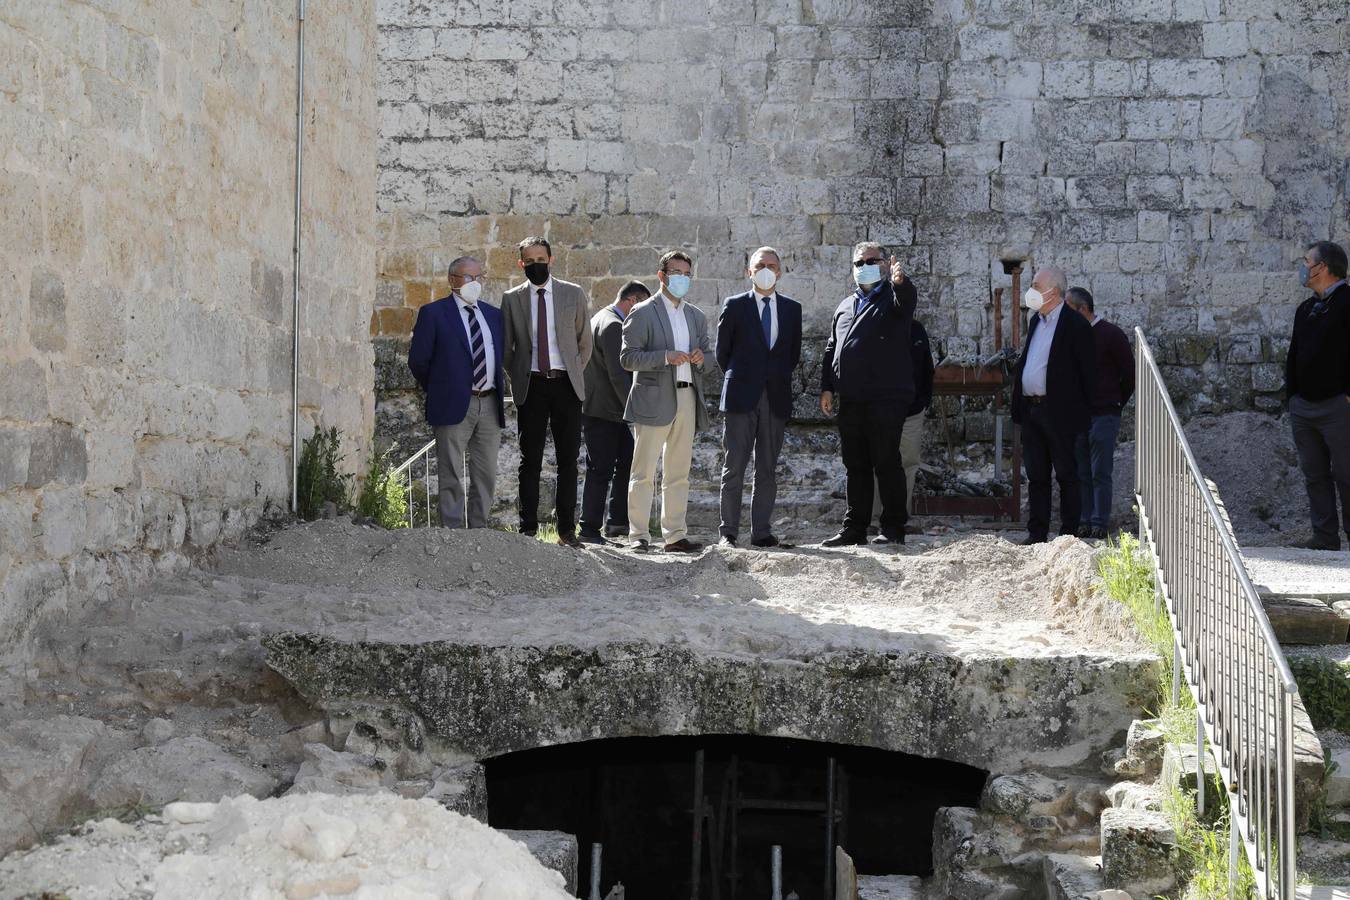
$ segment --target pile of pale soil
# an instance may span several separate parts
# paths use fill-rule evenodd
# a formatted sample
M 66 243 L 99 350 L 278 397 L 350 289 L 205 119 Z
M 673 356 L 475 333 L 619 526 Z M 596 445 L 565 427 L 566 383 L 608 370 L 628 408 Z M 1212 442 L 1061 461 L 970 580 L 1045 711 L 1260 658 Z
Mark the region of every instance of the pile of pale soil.
M 173 803 L 162 813 L 129 825 L 110 819 L 94 822 L 55 843 L 0 859 L 0 900 L 29 896 L 68 896 L 74 900 L 95 900 L 143 896 L 166 900 L 196 900 L 213 897 L 302 900 L 324 896 L 410 900 L 549 900 L 566 897 L 562 876 L 541 866 L 520 843 L 472 819 L 447 810 L 432 800 L 413 801 L 383 793 L 340 797 L 323 794 L 304 794 L 260 801 L 246 795 L 213 803 Z

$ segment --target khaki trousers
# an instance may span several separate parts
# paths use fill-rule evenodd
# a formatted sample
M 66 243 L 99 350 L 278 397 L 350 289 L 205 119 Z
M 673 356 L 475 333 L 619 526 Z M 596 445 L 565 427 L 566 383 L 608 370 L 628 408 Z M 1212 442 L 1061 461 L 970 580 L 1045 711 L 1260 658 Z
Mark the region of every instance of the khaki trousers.
M 671 423 L 663 426 L 634 424 L 635 446 L 628 492 L 629 536 L 631 540 L 651 539 L 649 522 L 651 517 L 655 477 L 658 460 L 662 463 L 661 527 L 664 543 L 669 544 L 687 537 L 686 520 L 693 435 L 695 428 L 695 391 L 691 388 L 677 388 L 677 411 Z

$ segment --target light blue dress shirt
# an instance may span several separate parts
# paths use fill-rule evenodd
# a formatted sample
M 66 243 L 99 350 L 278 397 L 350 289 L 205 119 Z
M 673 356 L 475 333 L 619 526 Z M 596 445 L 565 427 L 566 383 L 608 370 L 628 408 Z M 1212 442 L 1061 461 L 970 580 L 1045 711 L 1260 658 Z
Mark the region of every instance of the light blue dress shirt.
M 1056 328 L 1064 303 L 1060 302 L 1049 314 L 1041 316 L 1041 320 L 1029 343 L 1026 360 L 1022 375 L 1023 396 L 1045 396 L 1047 392 L 1047 373 L 1048 359 Z

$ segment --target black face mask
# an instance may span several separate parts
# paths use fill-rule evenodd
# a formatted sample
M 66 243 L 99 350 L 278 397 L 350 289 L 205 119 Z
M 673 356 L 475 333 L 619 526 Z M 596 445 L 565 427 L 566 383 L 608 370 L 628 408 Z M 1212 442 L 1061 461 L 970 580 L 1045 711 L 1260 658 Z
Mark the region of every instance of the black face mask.
M 537 286 L 541 286 L 548 282 L 549 276 L 549 263 L 535 262 L 524 265 L 524 272 L 528 280 L 533 284 Z

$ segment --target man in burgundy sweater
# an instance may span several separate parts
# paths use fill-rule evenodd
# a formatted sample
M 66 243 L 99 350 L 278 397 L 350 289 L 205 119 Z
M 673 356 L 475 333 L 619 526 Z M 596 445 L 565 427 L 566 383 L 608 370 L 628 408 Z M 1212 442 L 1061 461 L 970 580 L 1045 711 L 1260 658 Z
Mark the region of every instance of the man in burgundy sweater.
M 1075 449 L 1080 479 L 1082 502 L 1082 521 L 1077 535 L 1082 538 L 1105 539 L 1110 522 L 1113 487 L 1113 457 L 1121 420 L 1121 411 L 1135 390 L 1135 367 L 1130 343 L 1124 331 L 1117 326 L 1095 315 L 1094 299 L 1089 291 L 1080 287 L 1071 287 L 1066 293 L 1066 302 L 1090 323 L 1094 337 L 1098 376 L 1091 406 L 1091 423 L 1088 431 L 1077 436 Z

